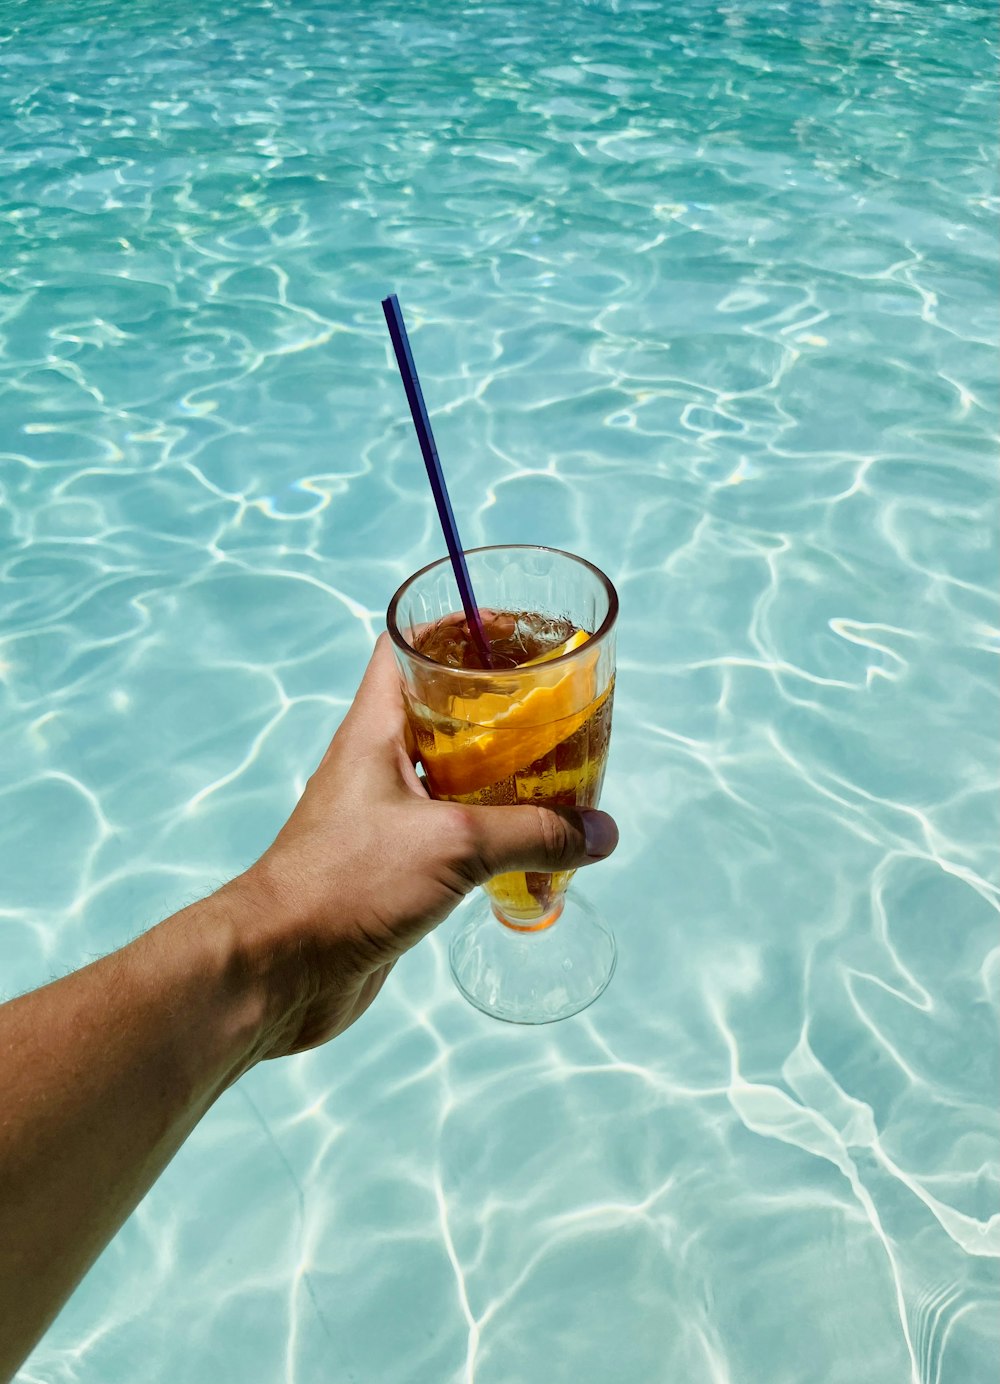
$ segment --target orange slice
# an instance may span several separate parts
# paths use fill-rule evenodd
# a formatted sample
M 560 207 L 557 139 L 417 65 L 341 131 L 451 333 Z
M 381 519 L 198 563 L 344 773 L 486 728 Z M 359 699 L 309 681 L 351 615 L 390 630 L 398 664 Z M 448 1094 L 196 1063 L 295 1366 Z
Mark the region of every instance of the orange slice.
M 553 649 L 535 658 L 526 661 L 522 666 L 532 666 L 551 661 L 564 655 L 580 647 L 592 637 L 585 631 L 577 629 L 571 637 Z
M 606 699 L 608 690 L 597 696 L 597 665 L 599 654 L 596 650 L 592 656 L 575 661 L 571 666 L 533 674 L 527 687 L 510 693 L 485 692 L 476 697 L 451 697 L 450 718 L 455 730 L 447 735 L 436 729 L 434 750 L 424 760 L 430 784 L 436 795 L 463 796 L 506 779 L 547 754 L 582 727 Z M 581 645 L 588 636 L 568 640 L 562 652 Z M 541 664 L 560 656 L 555 649 L 532 662 Z

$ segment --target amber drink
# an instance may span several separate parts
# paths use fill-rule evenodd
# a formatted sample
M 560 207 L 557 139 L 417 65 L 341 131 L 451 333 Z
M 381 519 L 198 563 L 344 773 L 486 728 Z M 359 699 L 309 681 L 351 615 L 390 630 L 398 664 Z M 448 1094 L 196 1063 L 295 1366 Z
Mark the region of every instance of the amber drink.
M 557 665 L 566 654 L 582 648 L 594 634 L 565 619 L 534 611 L 489 612 L 484 622 L 495 669 L 540 669 L 517 687 L 453 699 L 449 706 L 436 710 L 412 701 L 409 712 L 428 786 L 435 798 L 484 805 L 596 806 L 603 782 L 610 732 L 614 680 L 598 688 L 593 657 Z M 557 918 L 572 871 L 554 873 L 514 872 L 496 876 L 485 885 L 499 919 L 513 928 L 545 928 Z M 445 668 L 484 669 L 463 616 L 431 624 L 413 639 L 417 650 Z

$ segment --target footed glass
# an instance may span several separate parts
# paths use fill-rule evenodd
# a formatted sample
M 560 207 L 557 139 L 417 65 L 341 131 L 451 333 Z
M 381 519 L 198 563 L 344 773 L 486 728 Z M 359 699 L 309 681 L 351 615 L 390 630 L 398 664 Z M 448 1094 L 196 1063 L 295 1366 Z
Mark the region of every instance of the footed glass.
M 408 715 L 430 793 L 434 798 L 476 805 L 597 806 L 606 765 L 614 690 L 617 595 L 606 575 L 580 557 L 545 547 L 515 545 L 471 550 L 466 555 L 472 583 L 495 656 L 495 667 L 486 670 L 474 652 L 449 562 L 443 558 L 408 579 L 390 602 L 387 621 L 401 676 Z M 580 1012 L 601 994 L 614 972 L 616 952 L 612 930 L 588 903 L 566 893 L 574 872 L 515 872 L 498 875 L 462 907 L 450 950 L 451 969 L 459 989 L 472 1004 L 494 1017 L 518 1023 L 546 1023 Z

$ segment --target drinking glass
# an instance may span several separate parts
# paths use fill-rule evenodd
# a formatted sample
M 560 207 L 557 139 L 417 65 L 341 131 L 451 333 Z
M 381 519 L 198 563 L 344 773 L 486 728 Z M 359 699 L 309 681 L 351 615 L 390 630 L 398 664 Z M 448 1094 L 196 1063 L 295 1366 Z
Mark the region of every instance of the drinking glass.
M 609 579 L 587 560 L 559 550 L 525 544 L 471 549 L 465 557 L 480 610 L 518 614 L 530 629 L 544 622 L 565 622 L 590 636 L 569 641 L 568 651 L 511 667 L 484 670 L 444 665 L 417 651 L 432 626 L 465 620 L 450 561 L 441 559 L 411 576 L 392 598 L 387 617 L 409 719 L 430 794 L 433 798 L 477 805 L 597 806 L 604 774 L 610 733 L 615 671 L 615 629 L 619 599 Z M 516 871 L 495 876 L 463 907 L 448 953 L 457 987 L 474 1006 L 497 1018 L 520 1023 L 546 1023 L 580 1012 L 601 994 L 613 974 L 617 952 L 611 928 L 589 903 L 566 892 L 574 871 L 548 873 Z

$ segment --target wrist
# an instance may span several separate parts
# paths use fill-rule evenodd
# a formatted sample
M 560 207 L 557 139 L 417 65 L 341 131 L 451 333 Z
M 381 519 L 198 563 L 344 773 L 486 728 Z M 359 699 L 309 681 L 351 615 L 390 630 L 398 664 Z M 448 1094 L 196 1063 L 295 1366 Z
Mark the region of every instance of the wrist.
M 286 894 L 266 857 L 222 888 L 213 898 L 224 921 L 219 932 L 236 1004 L 237 1024 L 243 1024 L 246 1036 L 252 1040 L 252 1054 L 246 1066 L 292 1049 L 303 1016 L 314 996 L 312 953 L 303 929 L 298 927 Z
M 222 887 L 217 892 L 175 914 L 137 940 L 129 949 L 137 977 L 145 974 L 151 993 L 162 999 L 173 1022 L 175 1063 L 193 1097 L 198 1091 L 210 1101 L 271 1052 L 295 1009 L 288 965 L 282 965 L 278 948 L 270 942 L 274 913 L 258 878 L 249 872 Z

